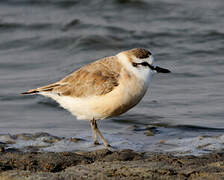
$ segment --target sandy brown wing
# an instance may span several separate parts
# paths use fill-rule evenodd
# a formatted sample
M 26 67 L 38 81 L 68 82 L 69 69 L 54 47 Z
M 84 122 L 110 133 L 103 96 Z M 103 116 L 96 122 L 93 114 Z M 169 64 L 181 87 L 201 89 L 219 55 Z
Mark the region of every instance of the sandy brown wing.
M 55 84 L 56 86 L 50 91 L 60 94 L 60 95 L 76 97 L 84 97 L 96 95 L 101 95 L 106 94 L 112 91 L 118 84 L 121 67 L 121 64 L 116 60 L 117 56 L 113 56 L 105 58 L 104 58 L 87 65 L 76 71 Z M 60 86 L 57 85 L 60 84 Z

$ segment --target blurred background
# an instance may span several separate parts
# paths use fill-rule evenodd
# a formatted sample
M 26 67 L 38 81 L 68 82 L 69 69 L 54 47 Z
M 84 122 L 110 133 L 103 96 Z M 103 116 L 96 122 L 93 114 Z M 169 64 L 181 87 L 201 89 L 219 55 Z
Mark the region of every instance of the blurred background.
M 59 136 L 72 136 L 81 137 L 91 140 L 90 126 L 88 121 L 80 121 L 61 108 L 52 100 L 39 96 L 21 96 L 20 93 L 32 88 L 39 87 L 58 80 L 82 66 L 99 58 L 114 55 L 124 50 L 137 47 L 147 48 L 153 53 L 156 63 L 161 66 L 171 70 L 173 74 L 156 74 L 153 79 L 151 87 L 139 105 L 124 115 L 100 122 L 100 130 L 112 141 L 118 142 L 123 140 L 137 145 L 143 138 L 147 138 L 144 143 L 150 145 L 165 138 L 179 138 L 189 136 L 195 137 L 202 134 L 211 135 L 222 134 L 224 129 L 224 106 L 223 93 L 224 85 L 223 80 L 224 76 L 224 0 L 143 0 L 113 0 L 109 1 L 101 0 L 90 1 L 86 0 L 0 0 L 0 134 L 10 134 L 34 132 L 47 132 Z M 155 126 L 157 130 L 153 137 L 145 137 L 144 133 L 145 127 Z M 141 146 L 145 151 L 150 147 Z M 140 139 L 135 139 L 137 133 Z M 127 138 L 132 135 L 131 139 Z

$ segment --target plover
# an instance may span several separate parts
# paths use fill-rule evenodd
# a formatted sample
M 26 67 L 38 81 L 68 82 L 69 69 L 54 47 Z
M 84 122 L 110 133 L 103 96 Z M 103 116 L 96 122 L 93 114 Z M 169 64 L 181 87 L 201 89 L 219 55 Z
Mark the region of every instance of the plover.
M 85 120 L 89 120 L 91 123 L 91 127 L 93 132 L 94 144 L 99 144 L 97 137 L 98 135 L 106 147 L 110 146 L 97 127 L 97 120 L 102 120 L 106 118 L 117 116 L 127 111 L 139 103 L 139 102 L 145 94 L 150 84 L 151 76 L 155 73 L 170 73 L 169 69 L 162 68 L 154 64 L 154 60 L 150 51 L 142 48 L 133 49 L 121 52 L 114 56 L 106 57 L 95 61 L 82 67 L 76 71 L 57 82 L 28 91 L 21 94 L 38 94 L 52 98 L 59 103 L 62 107 L 70 112 L 78 118 L 76 119 Z

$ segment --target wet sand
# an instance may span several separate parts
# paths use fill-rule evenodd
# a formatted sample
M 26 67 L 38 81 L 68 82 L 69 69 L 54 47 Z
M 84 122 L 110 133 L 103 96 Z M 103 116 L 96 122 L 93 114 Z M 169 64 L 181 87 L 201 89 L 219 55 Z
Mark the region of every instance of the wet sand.
M 216 152 L 200 156 L 176 156 L 173 154 L 141 153 L 126 149 L 127 150 L 112 151 L 105 149 L 98 150 L 90 152 L 62 152 L 58 153 L 50 152 L 29 152 L 25 153 L 15 149 L 10 152 L 4 152 L 4 147 L 0 153 L 0 180 L 22 180 L 26 179 L 35 180 L 51 180 L 58 179 L 56 180 L 79 179 L 171 179 L 169 180 L 178 179 L 182 180 L 187 179 L 223 179 L 224 175 L 224 153 L 220 152 Z

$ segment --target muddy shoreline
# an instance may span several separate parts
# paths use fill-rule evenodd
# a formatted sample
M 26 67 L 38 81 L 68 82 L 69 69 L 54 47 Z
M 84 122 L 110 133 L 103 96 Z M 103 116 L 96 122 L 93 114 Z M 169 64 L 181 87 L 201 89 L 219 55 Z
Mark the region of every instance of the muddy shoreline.
M 58 179 L 56 180 L 71 179 L 182 179 L 223 179 L 224 175 L 224 152 L 216 152 L 200 156 L 176 156 L 172 154 L 143 153 L 139 153 L 132 150 L 125 150 L 113 151 L 106 149 L 99 150 L 88 152 L 27 152 L 27 153 L 18 151 L 6 152 L 0 152 L 0 179 L 3 180 L 31 179 L 40 180 L 51 180 Z

